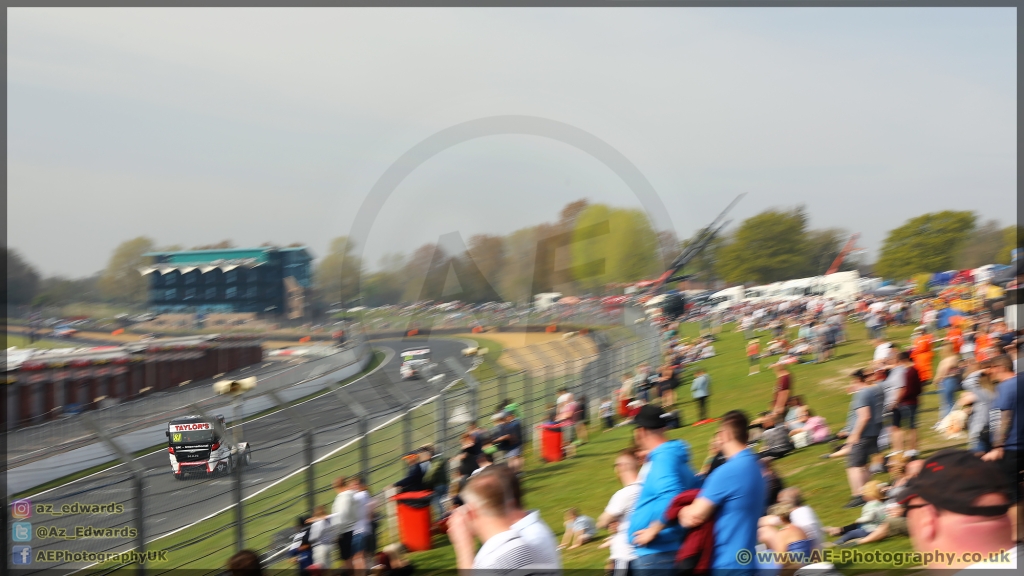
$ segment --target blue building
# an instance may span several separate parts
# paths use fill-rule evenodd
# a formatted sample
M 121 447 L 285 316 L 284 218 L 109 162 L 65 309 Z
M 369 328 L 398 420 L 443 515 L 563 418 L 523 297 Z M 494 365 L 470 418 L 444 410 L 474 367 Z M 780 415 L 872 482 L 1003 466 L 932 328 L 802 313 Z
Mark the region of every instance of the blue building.
M 282 248 L 268 247 L 160 252 L 144 254 L 152 259 L 151 265 L 139 271 L 149 278 L 148 306 L 155 313 L 268 313 L 276 315 L 286 314 L 290 318 L 302 317 L 305 313 L 305 295 L 311 287 L 311 254 L 306 247 L 292 247 Z

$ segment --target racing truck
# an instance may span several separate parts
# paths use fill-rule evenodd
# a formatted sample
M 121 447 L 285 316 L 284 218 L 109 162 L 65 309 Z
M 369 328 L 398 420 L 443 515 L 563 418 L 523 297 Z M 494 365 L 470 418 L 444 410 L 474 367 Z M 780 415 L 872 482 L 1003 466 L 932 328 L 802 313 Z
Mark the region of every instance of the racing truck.
M 250 445 L 245 441 L 232 446 L 230 441 L 219 438 L 216 426 L 200 416 L 184 416 L 170 421 L 166 433 L 169 442 L 168 449 L 170 462 L 175 479 L 183 480 L 187 474 L 199 474 L 210 476 L 219 473 L 229 474 L 236 466 L 248 465 L 251 461 Z M 223 425 L 224 417 L 217 414 L 216 419 Z
M 421 375 L 423 368 L 430 363 L 430 348 L 415 348 L 405 350 L 400 353 L 402 359 L 402 363 L 400 367 L 400 373 L 402 380 L 418 379 Z

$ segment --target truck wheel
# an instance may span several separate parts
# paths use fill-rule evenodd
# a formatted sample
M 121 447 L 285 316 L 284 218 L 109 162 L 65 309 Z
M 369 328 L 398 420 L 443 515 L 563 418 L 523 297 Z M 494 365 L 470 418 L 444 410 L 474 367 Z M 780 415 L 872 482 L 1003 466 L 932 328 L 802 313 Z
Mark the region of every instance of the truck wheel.
M 173 475 L 175 479 L 176 480 L 180 481 L 184 479 L 184 473 L 180 472 L 176 473 L 173 474 Z
M 251 462 L 251 453 L 250 449 L 246 446 L 243 457 L 243 465 L 248 466 Z

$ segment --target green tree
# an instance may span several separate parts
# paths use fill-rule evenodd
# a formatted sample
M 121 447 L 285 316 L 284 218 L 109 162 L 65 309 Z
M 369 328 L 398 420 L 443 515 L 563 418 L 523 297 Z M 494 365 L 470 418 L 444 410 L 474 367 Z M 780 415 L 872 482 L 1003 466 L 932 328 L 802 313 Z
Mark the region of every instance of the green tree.
M 147 265 L 150 259 L 142 255 L 154 250 L 154 243 L 149 237 L 138 237 L 121 243 L 114 251 L 106 268 L 102 273 L 99 282 L 99 290 L 104 297 L 111 301 L 123 303 L 143 303 L 146 299 L 148 277 L 140 274 L 139 269 Z
M 339 302 L 346 303 L 358 297 L 358 286 L 363 269 L 360 258 L 354 253 L 355 245 L 345 235 L 332 240 L 327 253 L 317 265 L 314 274 L 314 288 L 319 297 L 328 305 Z
M 7 281 L 4 287 L 5 302 L 9 305 L 22 305 L 31 303 L 38 291 L 40 279 L 37 271 L 14 249 L 6 247 Z
M 1005 232 L 997 220 L 992 220 L 974 229 L 959 251 L 954 261 L 955 269 L 973 269 L 988 264 L 996 263 L 1001 257 L 1005 244 Z
M 720 277 L 730 282 L 739 283 L 747 282 L 766 283 L 800 277 L 807 271 L 809 250 L 807 229 L 807 218 L 803 207 L 787 211 L 768 210 L 745 220 L 718 253 L 716 269 Z
M 910 219 L 900 226 L 890 231 L 883 244 L 875 270 L 880 276 L 891 279 L 901 279 L 908 278 L 918 273 L 931 273 L 954 269 L 956 254 L 970 237 L 975 225 L 976 217 L 973 212 L 959 211 L 943 211 L 925 214 Z
M 589 206 L 577 217 L 570 250 L 573 275 L 582 288 L 599 293 L 606 284 L 638 281 L 660 273 L 659 240 L 646 215 L 640 210 L 615 208 L 599 204 Z M 607 233 L 591 233 L 606 226 Z
M 1006 227 L 1003 231 L 1003 248 L 1000 252 L 999 256 L 998 263 L 1007 264 L 1011 263 L 1012 250 L 1024 246 L 1024 227 L 1017 225 L 1013 225 Z
M 807 234 L 808 253 L 808 267 L 804 275 L 809 276 L 821 275 L 825 273 L 838 256 L 849 240 L 851 234 L 847 231 L 839 228 L 809 230 Z M 859 259 L 854 255 L 848 255 L 840 265 L 838 271 L 849 271 L 858 269 Z

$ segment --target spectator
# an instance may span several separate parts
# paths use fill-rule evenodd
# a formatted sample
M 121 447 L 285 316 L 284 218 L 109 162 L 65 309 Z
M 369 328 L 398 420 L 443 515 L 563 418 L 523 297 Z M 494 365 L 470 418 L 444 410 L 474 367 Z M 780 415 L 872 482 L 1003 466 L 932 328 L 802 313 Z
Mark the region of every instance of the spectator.
M 575 401 L 575 409 L 572 416 L 573 425 L 576 439 L 579 444 L 583 444 L 589 441 L 587 422 L 587 404 L 588 400 L 586 395 L 581 395 L 579 399 Z
M 429 456 L 426 462 L 426 470 L 424 471 L 423 480 L 424 488 L 433 491 L 432 501 L 437 511 L 438 518 L 443 517 L 445 512 L 443 502 L 447 496 L 449 491 L 450 480 L 448 474 L 448 462 L 442 457 L 434 456 L 435 451 L 433 445 L 426 445 L 423 448 Z
M 910 479 L 919 472 L 923 464 L 922 460 L 910 460 L 897 456 L 889 459 L 890 477 L 895 479 L 887 494 L 886 511 L 886 518 L 875 530 L 865 537 L 847 541 L 846 545 L 851 546 L 860 545 L 880 541 L 890 536 L 908 535 L 907 526 L 904 507 L 899 503 L 907 491 L 906 487 Z
M 878 438 L 883 424 L 882 407 L 884 393 L 877 384 L 869 383 L 867 376 L 861 368 L 851 374 L 851 384 L 848 390 L 853 396 L 849 408 L 847 420 L 848 435 L 843 448 L 829 456 L 834 457 L 846 456 L 847 460 L 846 470 L 852 499 L 843 507 L 848 508 L 861 506 L 864 502 L 861 493 L 862 488 L 869 477 L 867 466 L 870 457 L 878 451 Z
M 425 473 L 429 465 L 430 454 L 428 450 L 421 448 L 415 452 L 411 452 L 402 456 L 407 466 L 406 476 L 394 483 L 394 487 L 398 488 L 400 492 L 409 492 L 422 491 L 426 489 L 423 479 Z
M 792 508 L 789 515 L 791 523 L 800 528 L 812 542 L 812 547 L 817 550 L 824 542 L 824 529 L 814 510 L 804 502 L 799 488 L 791 487 L 782 490 L 779 494 L 778 503 L 786 505 Z M 769 516 L 761 519 L 759 526 L 764 527 L 778 524 Z M 761 532 L 759 528 L 759 541 Z
M 776 472 L 772 463 L 775 459 L 771 457 L 763 457 L 758 460 L 765 486 L 765 495 L 766 497 L 759 515 L 764 515 L 771 504 L 777 502 L 779 495 L 784 488 L 784 483 L 782 479 Z
M 832 536 L 841 536 L 833 545 L 841 545 L 849 541 L 865 537 L 877 529 L 886 518 L 886 509 L 882 499 L 880 484 L 876 481 L 869 481 L 862 487 L 862 496 L 865 501 L 860 517 L 854 523 L 841 527 L 826 527 L 825 531 Z
M 641 485 L 638 479 L 638 463 L 634 453 L 628 449 L 619 453 L 614 464 L 616 474 L 623 487 L 612 496 L 603 512 L 597 520 L 597 528 L 607 528 L 614 533 L 610 543 L 610 556 L 615 576 L 622 576 L 626 573 L 630 561 L 636 559 L 634 547 L 630 542 L 628 531 L 630 520 L 641 490 Z
M 559 549 L 575 549 L 593 540 L 597 533 L 597 528 L 594 519 L 588 516 L 579 514 L 579 510 L 574 507 L 566 510 L 564 514 L 564 535 Z
M 707 412 L 708 408 L 708 400 L 710 393 L 710 377 L 705 369 L 698 367 L 695 371 L 695 377 L 691 385 L 690 391 L 692 398 L 698 403 L 699 417 L 698 424 L 706 422 L 708 418 Z
M 494 444 L 505 453 L 505 457 L 509 466 L 514 473 L 519 473 L 522 468 L 522 459 L 521 455 L 522 447 L 522 426 L 518 419 L 510 412 L 502 413 L 502 423 L 498 429 L 499 436 L 494 440 Z M 569 405 L 573 402 L 570 400 Z
M 665 435 L 664 412 L 659 406 L 647 405 L 641 408 L 635 420 L 634 436 L 640 450 L 646 453 L 646 462 L 640 472 L 642 487 L 636 506 L 630 518 L 628 532 L 634 545 L 637 558 L 630 562 L 630 570 L 642 575 L 657 574 L 673 567 L 675 554 L 682 541 L 683 531 L 679 525 L 671 526 L 641 544 L 636 541 L 636 533 L 659 519 L 673 498 L 681 492 L 698 486 L 698 482 L 690 467 L 689 445 L 677 440 L 669 440 Z
M 330 569 L 332 565 L 332 558 L 339 534 L 334 516 L 327 513 L 325 506 L 319 505 L 315 507 L 309 530 L 309 541 L 312 547 L 312 557 L 313 563 L 325 569 Z
M 544 562 L 537 553 L 511 525 L 509 505 L 514 499 L 511 486 L 504 475 L 489 472 L 485 474 L 479 473 L 470 480 L 460 495 L 464 503 L 450 515 L 447 533 L 455 552 L 457 570 L 491 570 L 507 573 L 517 570 L 532 569 L 534 574 L 548 572 L 553 574 L 560 568 L 556 565 Z M 479 551 L 475 551 L 474 538 L 482 542 Z
M 936 370 L 935 379 L 939 386 L 940 398 L 940 407 L 936 427 L 949 413 L 952 409 L 955 401 L 955 395 L 961 388 L 963 362 L 956 352 L 953 344 L 947 341 L 942 347 L 941 351 L 942 357 Z
M 230 576 L 263 576 L 263 572 L 258 555 L 251 550 L 241 550 L 233 555 L 228 561 L 227 566 L 227 570 Z
M 999 354 L 988 361 L 987 370 L 991 379 L 998 382 L 997 395 L 994 408 L 999 411 L 999 427 L 993 431 L 993 445 L 991 450 L 982 457 L 983 460 L 995 462 L 1000 465 L 1012 488 L 1010 503 L 1010 516 L 1012 523 L 1012 536 L 1015 541 L 1019 538 L 1020 510 L 1018 500 L 1019 486 L 1024 470 L 1024 463 L 1019 455 L 1022 445 L 1021 437 L 1024 433 L 1024 420 L 1021 413 L 1023 409 L 1020 399 L 1017 379 L 1009 356 Z
M 564 405 L 572 400 L 572 394 L 564 387 L 559 389 L 557 398 L 556 399 L 556 411 L 560 414 L 562 414 Z
M 760 363 L 760 350 L 759 339 L 750 339 L 746 348 L 746 353 L 749 365 L 748 376 L 759 373 Z
M 882 383 L 882 388 L 884 392 L 884 412 L 889 415 L 889 438 L 894 451 L 890 455 L 897 453 L 901 448 L 896 448 L 899 441 L 900 433 L 899 425 L 901 416 L 898 409 L 898 403 L 906 382 L 905 374 L 906 366 L 898 362 L 899 351 L 894 349 L 895 356 L 890 356 L 888 376 Z
M 605 432 L 615 427 L 614 415 L 615 411 L 611 399 L 606 397 L 602 399 L 599 409 L 599 414 L 604 425 Z
M 903 350 L 897 357 L 898 364 L 903 368 L 904 384 L 900 391 L 893 414 L 893 422 L 895 433 L 893 437 L 893 447 L 896 454 L 908 450 L 916 456 L 917 440 L 916 421 L 918 405 L 918 399 L 922 390 L 922 378 L 909 353 Z M 908 427 L 905 434 L 901 428 L 904 426 Z
M 477 468 L 476 457 L 483 451 L 476 444 L 472 436 L 468 434 L 464 434 L 461 438 L 461 450 L 458 456 L 455 457 L 458 463 L 457 471 L 461 478 L 468 478 Z
M 660 367 L 658 382 L 658 391 L 662 407 L 666 410 L 675 405 L 676 399 L 675 390 L 679 384 L 674 368 L 670 363 L 665 363 Z
M 753 555 L 757 541 L 757 524 L 764 508 L 765 498 L 765 488 L 757 460 L 747 447 L 748 418 L 740 411 L 731 411 L 723 416 L 717 433 L 722 451 L 727 461 L 709 475 L 694 502 L 681 510 L 678 516 L 679 523 L 686 528 L 696 527 L 714 518 L 714 548 L 712 566 L 713 571 L 728 570 L 734 575 L 754 573 L 752 564 L 742 564 L 736 557 L 741 550 Z
M 313 564 L 312 549 L 309 538 L 309 517 L 301 516 L 297 520 L 296 526 L 297 531 L 293 536 L 292 541 L 288 550 L 294 561 L 298 566 L 300 576 L 307 576 L 310 572 L 310 568 Z
M 762 421 L 762 425 L 765 429 L 761 438 L 762 448 L 758 455 L 759 458 L 770 457 L 774 459 L 781 458 L 791 452 L 794 448 L 789 435 L 788 429 L 783 425 L 777 424 L 775 416 L 768 414 Z
M 780 417 L 784 416 L 784 411 L 788 401 L 793 392 L 793 376 L 782 362 L 777 362 L 771 365 L 776 375 L 776 382 L 773 394 L 772 406 L 773 405 L 772 413 Z
M 376 545 L 372 521 L 373 514 L 376 507 L 376 502 L 371 495 L 361 476 L 356 475 L 349 479 L 353 492 L 353 505 L 355 509 L 356 519 L 353 529 L 352 547 L 353 563 L 358 574 L 365 571 L 367 563 L 372 560 Z M 446 464 L 442 462 L 442 466 Z
M 932 336 L 921 327 L 915 329 L 912 341 L 912 346 L 910 354 L 914 365 L 918 371 L 921 382 L 926 383 L 932 380 L 933 351 L 932 350 L 933 340 Z
M 538 510 L 526 510 L 523 501 L 521 486 L 517 477 L 506 465 L 495 465 L 486 474 L 500 474 L 510 485 L 513 498 L 512 502 L 508 503 L 509 511 L 509 519 L 512 523 L 512 529 L 516 530 L 527 544 L 533 549 L 539 561 L 544 564 L 549 564 L 560 568 L 561 562 L 557 547 L 557 541 L 554 534 L 541 517 Z
M 971 412 L 967 423 L 968 435 L 968 449 L 980 456 L 991 450 L 990 421 L 990 408 L 996 400 L 997 393 L 996 384 L 983 367 L 979 366 L 972 358 L 968 363 L 966 370 L 967 375 L 963 382 L 964 391 L 954 404 L 954 409 L 971 404 Z
M 477 457 L 477 468 L 470 476 L 471 478 L 474 477 L 493 464 L 494 459 L 492 455 L 486 452 L 481 452 Z
M 892 343 L 880 338 L 876 340 L 876 345 L 873 357 L 873 363 L 879 364 L 887 362 L 892 350 Z
M 920 552 L 944 551 L 953 562 L 948 562 L 946 557 L 932 560 L 928 568 L 946 570 L 953 568 L 1016 568 L 1018 549 L 1012 536 L 1012 525 L 1007 513 L 1014 488 L 1007 481 L 998 464 L 987 462 L 967 452 L 947 448 L 934 454 L 924 462 L 920 472 L 908 483 L 906 496 L 900 502 L 905 506 L 907 523 L 911 541 L 915 549 Z M 979 554 L 982 559 L 997 558 L 1004 552 L 1012 563 L 999 565 L 984 562 L 971 565 L 964 558 L 964 553 Z
M 334 522 L 337 526 L 339 555 L 342 561 L 345 570 L 351 571 L 353 567 L 352 559 L 353 555 L 352 547 L 355 524 L 357 519 L 353 496 L 354 492 L 344 477 L 335 478 L 333 485 L 336 493 L 332 508 L 332 514 L 335 518 Z
M 780 503 L 772 506 L 769 510 L 769 516 L 777 520 L 778 524 L 769 528 L 761 527 L 758 531 L 758 540 L 779 554 L 791 553 L 790 558 L 803 554 L 808 560 L 801 562 L 791 562 L 783 568 L 793 568 L 806 564 L 815 547 L 813 539 L 801 528 L 792 522 L 792 515 L 795 509 L 790 503 Z

